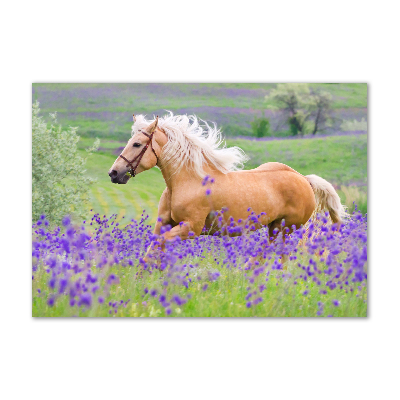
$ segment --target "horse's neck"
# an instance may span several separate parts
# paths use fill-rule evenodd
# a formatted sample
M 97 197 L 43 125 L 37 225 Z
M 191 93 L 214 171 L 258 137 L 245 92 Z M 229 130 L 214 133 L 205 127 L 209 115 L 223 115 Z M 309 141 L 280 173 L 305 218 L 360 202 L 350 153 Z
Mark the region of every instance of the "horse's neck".
M 184 166 L 177 171 L 176 167 L 172 165 L 167 163 L 165 166 L 161 166 L 161 171 L 167 187 L 170 192 L 174 191 L 177 187 L 181 187 L 185 182 L 193 181 L 193 179 L 198 179 L 191 176 L 190 171 L 187 170 L 186 166 Z
M 171 193 L 178 188 L 184 188 L 191 184 L 196 184 L 200 185 L 203 179 L 197 176 L 193 171 L 189 169 L 184 165 L 178 170 L 172 165 L 167 163 L 165 166 L 161 166 L 161 170 L 165 181 L 168 188 Z M 217 173 L 209 166 L 205 164 L 204 170 L 209 176 L 213 176 Z

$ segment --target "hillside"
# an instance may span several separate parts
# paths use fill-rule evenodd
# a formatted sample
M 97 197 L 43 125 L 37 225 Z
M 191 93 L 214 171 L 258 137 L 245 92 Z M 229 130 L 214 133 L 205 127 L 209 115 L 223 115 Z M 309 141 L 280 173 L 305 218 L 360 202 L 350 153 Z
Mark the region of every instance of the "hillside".
M 182 83 L 174 84 L 170 83 L 86 84 L 49 84 L 35 83 L 32 88 L 32 100 L 39 100 L 43 115 L 57 111 L 60 122 L 64 125 L 78 126 L 81 136 L 111 138 L 119 140 L 128 140 L 132 123 L 132 114 L 163 115 L 168 109 L 178 114 L 195 114 L 202 119 L 215 122 L 222 128 L 225 135 L 229 137 L 246 136 L 252 135 L 250 124 L 255 118 L 264 115 L 270 119 L 272 130 L 277 131 L 285 130 L 285 119 L 281 110 L 272 111 L 266 107 L 277 104 L 266 103 L 265 96 L 277 85 L 269 83 Z M 330 134 L 339 131 L 342 120 L 367 119 L 367 84 L 310 84 L 332 93 L 333 99 L 333 124 L 329 130 Z

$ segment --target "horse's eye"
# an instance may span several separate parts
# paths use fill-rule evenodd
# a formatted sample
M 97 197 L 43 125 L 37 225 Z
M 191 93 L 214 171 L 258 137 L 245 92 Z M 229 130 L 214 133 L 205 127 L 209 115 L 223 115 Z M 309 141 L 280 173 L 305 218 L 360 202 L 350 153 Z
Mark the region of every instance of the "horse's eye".
M 134 142 L 133 147 L 139 147 L 142 145 L 139 143 L 135 143 Z

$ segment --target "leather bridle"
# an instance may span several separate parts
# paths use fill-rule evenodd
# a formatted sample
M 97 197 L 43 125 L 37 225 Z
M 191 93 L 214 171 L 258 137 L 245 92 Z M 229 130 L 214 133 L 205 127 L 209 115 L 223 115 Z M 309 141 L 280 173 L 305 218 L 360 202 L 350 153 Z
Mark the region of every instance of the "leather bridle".
M 150 135 L 142 130 L 138 130 L 138 132 L 140 132 L 149 138 L 148 142 L 138 155 L 131 161 L 130 161 L 121 154 L 118 156 L 120 157 L 128 163 L 127 167 L 130 167 L 129 173 L 134 177 L 136 174 L 136 170 L 143 156 L 147 150 L 149 146 L 150 145 L 153 152 L 156 157 L 158 164 L 158 157 L 152 145 L 152 139 L 155 132 L 155 129 Z M 135 167 L 134 163 L 136 163 Z

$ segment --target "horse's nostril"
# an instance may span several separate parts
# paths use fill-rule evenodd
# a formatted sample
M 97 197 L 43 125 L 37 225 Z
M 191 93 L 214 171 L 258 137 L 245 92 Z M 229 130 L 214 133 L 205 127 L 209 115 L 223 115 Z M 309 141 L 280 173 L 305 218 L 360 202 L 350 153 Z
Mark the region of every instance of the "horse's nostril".
M 115 170 L 111 170 L 113 171 L 109 172 L 109 176 L 112 178 L 116 178 L 118 174 L 119 173 Z

